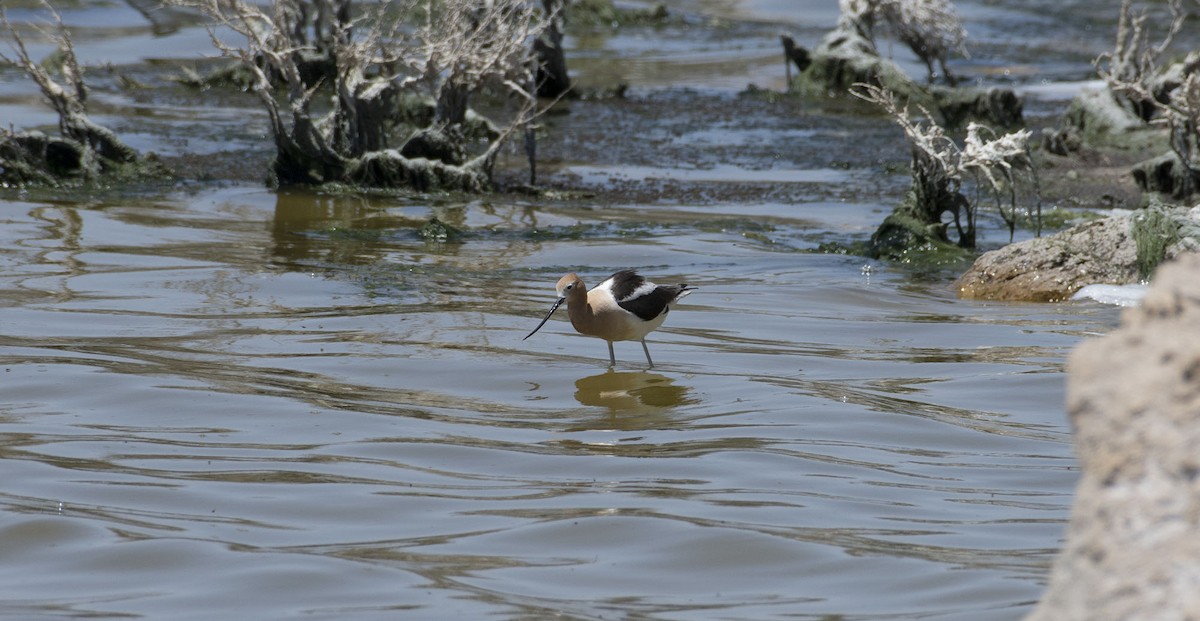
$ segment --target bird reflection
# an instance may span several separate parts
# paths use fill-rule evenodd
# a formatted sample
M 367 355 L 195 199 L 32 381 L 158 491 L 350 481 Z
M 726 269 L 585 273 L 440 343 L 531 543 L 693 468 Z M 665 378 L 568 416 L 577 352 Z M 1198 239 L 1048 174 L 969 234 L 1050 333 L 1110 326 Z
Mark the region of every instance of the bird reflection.
M 689 387 L 675 385 L 672 379 L 659 374 L 647 372 L 618 372 L 611 369 L 604 373 L 581 378 L 575 382 L 576 388 L 575 397 L 582 405 L 604 407 L 615 413 L 654 413 L 695 402 L 695 398 L 689 397 Z

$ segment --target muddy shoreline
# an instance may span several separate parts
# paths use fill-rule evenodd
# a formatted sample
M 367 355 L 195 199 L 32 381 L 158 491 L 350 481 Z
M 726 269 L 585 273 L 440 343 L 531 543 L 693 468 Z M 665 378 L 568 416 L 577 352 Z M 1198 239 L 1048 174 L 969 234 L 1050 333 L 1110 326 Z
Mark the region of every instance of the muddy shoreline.
M 728 204 L 734 217 L 739 204 L 771 202 L 796 205 L 796 217 L 804 217 L 805 203 L 822 202 L 881 205 L 880 220 L 901 201 L 909 185 L 909 147 L 900 131 L 878 110 L 851 97 L 802 96 L 748 84 L 742 92 L 680 86 L 619 88 L 623 96 L 606 95 L 564 100 L 542 119 L 538 142 L 539 194 L 530 192 L 525 156 L 519 145 L 511 142 L 502 153 L 495 172 L 495 198 L 502 200 L 544 200 L 575 202 L 586 205 L 652 205 L 658 203 Z M 158 61 L 90 68 L 87 77 L 96 114 L 117 133 L 156 157 L 184 184 L 265 183 L 274 149 L 266 132 L 265 115 L 253 95 L 228 88 L 193 89 L 178 83 L 182 65 Z M 1071 212 L 1082 214 L 1136 208 L 1145 202 L 1130 173 L 1130 166 L 1159 152 L 1085 149 L 1062 158 L 1036 148 L 1045 209 L 1060 209 L 1047 234 L 1072 222 Z M 1024 126 L 1038 137 L 1059 128 L 1068 104 L 1063 100 L 1044 101 L 1026 94 Z M 717 37 L 760 36 L 763 24 L 727 22 L 719 26 L 685 13 L 670 25 L 681 30 L 710 27 Z M 612 94 L 615 84 L 595 84 L 594 62 L 584 58 L 581 91 Z M 847 244 L 862 240 L 837 233 L 819 243 Z M 1002 236 L 992 235 L 981 243 L 980 251 L 1003 245 Z M 656 32 L 654 27 L 634 26 L 632 31 Z M 213 67 L 212 61 L 196 64 L 196 69 Z M 782 79 L 784 64 L 775 65 Z M 983 207 L 984 227 L 990 217 Z
M 634 92 L 625 98 L 567 101 L 547 119 L 539 143 L 539 181 L 537 191 L 531 194 L 525 157 L 515 146 L 507 150 L 497 165 L 495 191 L 483 200 L 552 203 L 567 209 L 619 208 L 614 217 L 628 217 L 627 209 L 659 204 L 726 205 L 729 218 L 740 218 L 738 205 L 770 203 L 790 206 L 795 221 L 805 220 L 809 203 L 860 205 L 878 200 L 878 222 L 903 196 L 909 185 L 908 146 L 900 132 L 875 111 L 856 103 L 834 112 L 828 102 L 770 92 L 724 93 L 687 89 Z M 1130 174 L 1131 167 L 1151 154 L 1132 150 L 1087 150 L 1064 157 L 1037 150 L 1046 215 L 1044 236 L 1111 211 L 1139 208 L 1146 200 Z M 272 154 L 268 149 L 252 148 L 162 158 L 187 184 L 266 183 L 266 170 Z M 819 248 L 844 248 L 861 242 L 870 234 L 813 229 L 799 241 L 774 235 L 772 221 L 761 221 L 760 238 L 777 241 L 779 249 L 815 251 Z M 970 263 L 956 262 L 914 266 L 922 274 L 940 273 L 949 289 Z M 1057 129 L 1061 118 L 1053 112 L 1028 116 L 1026 126 L 1038 133 Z M 1007 235 L 997 230 L 980 244 L 979 253 L 1007 245 Z M 1032 237 L 1028 222 L 1019 236 Z M 994 217 L 985 207 L 983 218 Z

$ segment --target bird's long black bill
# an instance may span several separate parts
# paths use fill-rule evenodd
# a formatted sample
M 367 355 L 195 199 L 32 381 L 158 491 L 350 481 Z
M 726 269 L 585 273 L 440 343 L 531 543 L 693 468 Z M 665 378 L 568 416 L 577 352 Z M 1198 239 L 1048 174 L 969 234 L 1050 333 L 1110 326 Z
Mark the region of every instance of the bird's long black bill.
M 564 298 L 560 298 L 555 302 L 550 310 L 536 328 L 521 340 L 527 339 L 543 327 L 545 324 L 561 304 L 565 301 L 565 296 Z

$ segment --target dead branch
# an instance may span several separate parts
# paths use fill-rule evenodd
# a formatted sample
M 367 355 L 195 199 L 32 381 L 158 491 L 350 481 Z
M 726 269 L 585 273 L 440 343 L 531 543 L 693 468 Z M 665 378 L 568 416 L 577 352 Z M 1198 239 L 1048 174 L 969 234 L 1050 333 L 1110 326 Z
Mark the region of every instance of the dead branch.
M 1120 11 L 1117 32 L 1113 51 L 1100 54 L 1093 62 L 1098 74 L 1106 83 L 1111 91 L 1123 98 L 1133 112 L 1145 121 L 1150 121 L 1159 106 L 1160 94 L 1156 92 L 1155 77 L 1160 71 L 1159 63 L 1185 22 L 1187 15 L 1182 6 L 1183 0 L 1169 0 L 1168 4 L 1172 17 L 1166 32 L 1158 44 L 1150 44 L 1150 32 L 1147 27 L 1148 15 L 1145 11 L 1134 14 L 1132 0 L 1123 0 Z
M 913 193 L 918 211 L 928 224 L 938 224 L 945 213 L 951 213 L 959 233 L 959 245 L 971 248 L 974 244 L 977 207 L 962 196 L 963 177 L 968 174 L 986 179 L 988 188 L 999 205 L 999 197 L 1006 192 L 1010 197 L 1010 210 L 1000 209 L 1001 215 L 1009 226 L 1011 235 L 1015 227 L 1017 170 L 1030 176 L 1037 195 L 1036 173 L 1027 144 L 1032 132 L 1023 130 L 998 136 L 993 130 L 977 123 L 971 123 L 962 149 L 946 135 L 944 129 L 931 120 L 928 110 L 920 109 L 927 119 L 924 123 L 911 120 L 907 107 L 898 104 L 893 93 L 876 85 L 858 84 L 852 92 L 855 96 L 882 107 L 903 130 L 912 147 Z M 1040 233 L 1040 218 L 1036 225 Z
M 1172 19 L 1158 44 L 1151 44 L 1147 26 L 1148 16 L 1145 11 L 1134 14 L 1131 0 L 1123 0 L 1114 50 L 1100 55 L 1094 62 L 1098 74 L 1106 83 L 1111 91 L 1145 121 L 1163 125 L 1168 129 L 1170 147 L 1185 170 L 1179 177 L 1184 187 L 1177 188 L 1176 193 L 1185 196 L 1194 192 L 1200 175 L 1200 53 L 1193 52 L 1182 62 L 1163 69 L 1161 62 L 1175 37 L 1182 29 L 1187 17 L 1181 0 L 1168 0 Z
M 957 12 L 950 0 L 840 0 L 839 28 L 851 27 L 873 45 L 877 29 L 892 36 L 909 47 L 927 67 L 929 82 L 933 81 L 936 75 L 934 64 L 938 64 L 944 77 L 953 87 L 957 81 L 945 62 L 952 51 L 966 56 L 965 42 L 967 33 Z
M 319 43 L 304 36 L 310 11 L 295 0 L 275 0 L 268 10 L 240 0 L 172 0 L 201 8 L 220 26 L 232 29 L 246 41 L 242 46 L 224 45 L 212 30 L 213 45 L 224 55 L 239 61 L 254 75 L 254 89 L 268 112 L 277 148 L 274 170 L 279 182 L 316 184 L 337 181 L 477 190 L 489 185 L 495 156 L 513 132 L 524 128 L 538 115 L 532 43 L 546 25 L 528 0 L 400 0 L 396 6 L 375 8 L 356 19 L 350 16 L 348 0 L 316 0 L 316 15 L 334 16 L 317 30 L 325 34 Z M 480 153 L 470 157 L 467 143 L 470 98 L 487 90 L 517 103 L 515 112 Z M 434 102 L 430 124 L 411 133 L 397 149 L 388 147 L 393 124 L 409 115 L 396 112 L 396 107 L 416 97 Z M 334 69 L 321 81 L 307 82 L 299 68 L 301 58 L 322 48 L 331 56 Z M 331 93 L 332 108 L 318 118 L 313 111 L 313 100 L 320 93 Z M 385 16 L 419 17 L 418 23 L 403 23 Z M 273 83 L 286 89 L 286 103 L 278 100 Z
M 92 121 L 87 114 L 86 104 L 88 92 L 84 79 L 84 72 L 77 59 L 72 42 L 58 12 L 47 2 L 43 0 L 43 6 L 54 18 L 53 28 L 38 28 L 41 33 L 58 46 L 62 53 L 62 78 L 65 86 L 53 78 L 47 69 L 31 58 L 23 39 L 0 9 L 0 22 L 8 31 L 11 37 L 9 44 L 15 59 L 0 53 L 0 58 L 19 67 L 37 84 L 43 95 L 59 116 L 59 127 L 63 137 L 80 145 L 78 173 L 86 179 L 93 177 L 107 167 L 138 161 L 138 152 L 125 144 L 110 130 Z M 36 157 L 44 157 L 28 150 L 29 145 L 43 144 L 41 140 L 25 141 L 26 146 L 10 153 L 26 153 Z M 4 140 L 10 143 L 18 136 L 8 132 Z M 8 159 L 10 166 L 14 163 Z

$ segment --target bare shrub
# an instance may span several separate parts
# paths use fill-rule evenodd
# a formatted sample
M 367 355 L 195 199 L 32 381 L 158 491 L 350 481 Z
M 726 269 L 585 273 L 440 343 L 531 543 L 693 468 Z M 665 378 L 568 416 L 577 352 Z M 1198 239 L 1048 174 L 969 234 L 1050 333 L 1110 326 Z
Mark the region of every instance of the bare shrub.
M 977 194 L 984 189 L 991 193 L 1001 216 L 1009 228 L 1011 242 L 1018 217 L 1018 184 L 1027 174 L 1034 196 L 1038 195 L 1037 178 L 1028 147 L 1031 132 L 1023 130 L 998 136 L 993 130 L 977 123 L 970 123 L 962 148 L 940 126 L 929 119 L 933 117 L 925 108 L 920 109 L 926 121 L 910 119 L 908 107 L 900 105 L 890 91 L 871 84 L 857 84 L 853 94 L 884 109 L 903 130 L 911 145 L 913 182 L 911 193 L 915 209 L 925 224 L 932 225 L 942 224 L 944 215 L 949 213 L 958 233 L 957 245 L 968 248 L 975 247 L 977 214 L 979 201 L 968 201 L 963 193 L 965 176 L 971 175 Z M 1040 236 L 1040 198 L 1027 213 L 1035 222 Z M 1002 201 L 1003 196 L 1009 197 L 1007 210 Z
M 1171 22 L 1158 44 L 1151 44 L 1148 24 L 1149 16 L 1145 11 L 1134 14 L 1132 0 L 1123 0 L 1120 11 L 1114 50 L 1100 55 L 1093 61 L 1098 74 L 1130 110 L 1146 121 L 1150 121 L 1157 110 L 1161 93 L 1157 92 L 1156 77 L 1160 70 L 1161 59 L 1182 27 L 1186 17 L 1181 0 L 1167 0 L 1172 16 Z
M 851 26 L 867 40 L 874 42 L 876 32 L 892 36 L 910 48 L 927 67 L 928 78 L 931 83 L 936 76 L 935 63 L 941 68 L 942 74 L 952 86 L 958 81 L 945 64 L 950 52 L 957 52 L 965 56 L 966 31 L 956 10 L 950 0 L 840 0 L 841 14 L 839 24 L 843 26 Z
M 61 84 L 47 67 L 31 58 L 22 37 L 8 20 L 6 14 L 0 9 L 0 24 L 8 30 L 13 59 L 0 52 L 1 59 L 22 69 L 38 86 L 46 100 L 58 114 L 61 138 L 48 137 L 39 132 L 16 133 L 11 130 L 0 130 L 0 177 L 7 183 L 34 183 L 55 184 L 59 179 L 78 178 L 91 181 L 101 174 L 123 169 L 134 172 L 129 166 L 140 161 L 138 152 L 125 144 L 115 133 L 91 120 L 87 113 L 88 89 L 69 34 L 57 12 L 47 1 L 42 5 L 54 18 L 53 28 L 38 28 L 39 32 L 59 48 L 61 61 Z M 161 174 L 162 170 L 154 165 L 147 165 L 143 173 Z
M 315 0 L 317 14 L 331 16 L 321 41 L 332 50 L 333 76 L 310 83 L 301 75 L 302 52 L 315 50 L 317 45 L 303 35 L 309 14 L 300 0 L 275 0 L 267 10 L 240 0 L 171 0 L 198 8 L 245 39 L 242 46 L 227 45 L 213 31 L 212 42 L 224 55 L 239 60 L 254 77 L 254 89 L 267 110 L 278 151 L 272 170 L 280 183 L 358 182 L 375 185 L 479 191 L 489 186 L 496 155 L 510 134 L 531 122 L 537 111 L 532 43 L 546 25 L 537 9 L 524 0 L 402 0 L 370 9 L 358 19 L 351 16 L 347 0 Z M 499 94 L 516 107 L 500 129 L 490 133 L 485 149 L 469 154 L 469 101 L 485 91 Z M 432 118 L 395 148 L 389 148 L 392 119 L 405 116 L 394 108 L 414 98 L 433 101 Z M 323 114 L 317 114 L 314 99 L 331 90 L 331 104 Z M 278 101 L 272 87 L 278 81 L 286 91 L 286 102 Z
M 969 123 L 959 164 L 961 170 L 972 173 L 976 182 L 977 195 L 984 188 L 983 179 L 995 202 L 997 210 L 1009 229 L 1011 243 L 1019 219 L 1018 202 L 1019 187 L 1022 180 L 1028 180 L 1034 200 L 1025 214 L 1033 221 L 1037 236 L 1041 234 L 1041 206 L 1039 180 L 1029 147 L 1029 140 L 1032 134 L 1028 129 L 997 136 L 991 128 L 975 123 Z M 1001 198 L 1006 194 L 1009 198 L 1007 208 Z
M 1168 129 L 1170 147 L 1184 169 L 1183 174 L 1177 176 L 1182 187 L 1176 188 L 1175 193 L 1181 197 L 1193 194 L 1200 176 L 1200 52 L 1192 52 L 1181 62 L 1165 68 L 1161 64 L 1175 36 L 1182 30 L 1187 16 L 1182 0 L 1169 0 L 1168 7 L 1171 13 L 1171 20 L 1159 43 L 1151 44 L 1148 26 L 1148 14 L 1144 11 L 1135 14 L 1131 0 L 1123 0 L 1114 50 L 1100 55 L 1095 61 L 1097 72 L 1114 94 L 1132 111 L 1148 123 L 1163 125 Z

